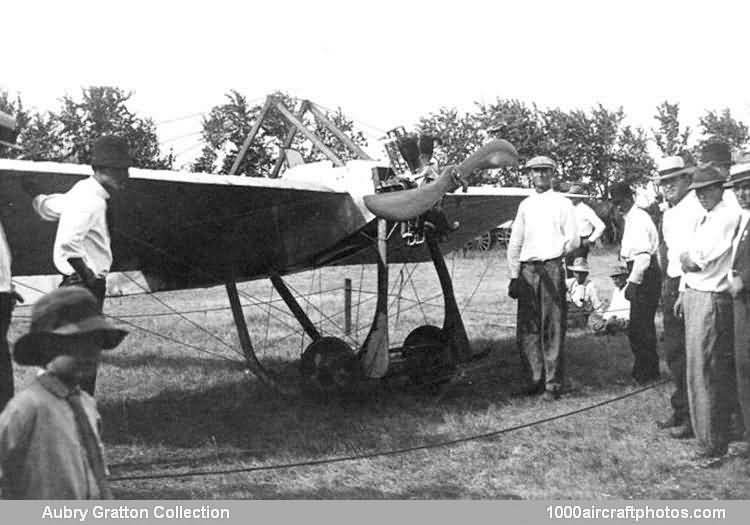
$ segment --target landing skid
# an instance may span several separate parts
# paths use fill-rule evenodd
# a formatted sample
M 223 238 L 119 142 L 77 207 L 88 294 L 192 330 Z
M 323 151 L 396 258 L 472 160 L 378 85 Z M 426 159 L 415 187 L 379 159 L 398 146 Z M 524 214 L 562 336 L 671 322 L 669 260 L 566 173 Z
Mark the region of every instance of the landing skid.
M 293 395 L 299 392 L 300 387 L 306 385 L 323 392 L 343 391 L 373 381 L 402 374 L 416 385 L 424 386 L 445 383 L 453 377 L 458 363 L 470 360 L 472 355 L 465 327 L 455 298 L 451 277 L 439 246 L 440 232 L 425 230 L 424 237 L 440 283 L 444 301 L 444 319 L 442 328 L 430 325 L 418 326 L 408 335 L 400 347 L 391 348 L 389 344 L 387 239 L 389 226 L 384 219 L 378 219 L 378 233 L 375 245 L 378 255 L 377 301 L 373 320 L 362 347 L 356 351 L 344 340 L 334 337 L 324 337 L 314 325 L 278 273 L 271 272 L 270 281 L 306 333 L 312 340 L 301 356 L 300 369 L 304 384 L 292 386 L 281 380 L 263 366 L 256 354 L 250 338 L 236 285 L 233 280 L 226 282 L 226 289 L 248 369 L 265 384 L 285 395 Z

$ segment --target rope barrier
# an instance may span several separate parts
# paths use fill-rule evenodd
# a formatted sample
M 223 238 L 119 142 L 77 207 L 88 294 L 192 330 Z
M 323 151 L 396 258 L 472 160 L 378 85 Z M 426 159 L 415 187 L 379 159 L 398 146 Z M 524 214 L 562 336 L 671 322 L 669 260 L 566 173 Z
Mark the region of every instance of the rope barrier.
M 306 461 L 283 463 L 261 466 L 211 470 L 204 470 L 175 473 L 152 474 L 123 476 L 110 477 L 111 482 L 193 477 L 205 477 L 209 476 L 279 470 L 293 468 L 325 465 L 399 455 L 426 450 L 453 446 L 458 444 L 494 438 L 500 435 L 541 425 L 550 422 L 570 417 L 632 397 L 668 383 L 666 379 L 654 383 L 606 400 L 556 415 L 543 418 L 534 421 L 479 434 L 475 434 L 459 438 L 395 449 Z

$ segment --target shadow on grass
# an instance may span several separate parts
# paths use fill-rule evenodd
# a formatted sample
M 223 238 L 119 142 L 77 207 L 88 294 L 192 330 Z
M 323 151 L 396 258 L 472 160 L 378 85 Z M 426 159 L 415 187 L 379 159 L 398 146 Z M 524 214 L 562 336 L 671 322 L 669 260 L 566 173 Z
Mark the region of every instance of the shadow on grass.
M 222 460 L 213 450 L 226 446 L 252 452 L 253 458 L 311 455 L 352 454 L 352 449 L 346 443 L 357 443 L 356 449 L 371 450 L 410 446 L 417 442 L 430 443 L 454 436 L 435 434 L 425 435 L 421 429 L 425 423 L 439 422 L 446 417 L 484 409 L 492 404 L 509 403 L 524 386 L 520 358 L 513 339 L 478 339 L 473 341 L 475 348 L 491 348 L 487 358 L 462 366 L 456 379 L 436 393 L 395 381 L 382 381 L 372 388 L 345 395 L 330 396 L 326 399 L 313 395 L 283 398 L 253 378 L 248 381 L 226 374 L 213 384 L 185 389 L 174 384 L 153 397 L 142 399 L 105 399 L 100 402 L 107 444 L 149 444 L 200 450 L 214 460 Z M 628 375 L 629 346 L 623 337 L 604 338 L 571 333 L 567 341 L 567 376 L 572 395 L 583 395 L 614 385 Z M 134 359 L 109 357 L 107 361 L 116 366 L 154 366 L 168 368 L 185 366 L 184 358 L 153 358 L 145 356 Z M 219 371 L 236 369 L 233 364 L 222 360 L 213 360 L 210 365 Z M 284 366 L 286 374 L 296 374 L 296 364 L 287 362 Z M 205 360 L 195 358 L 195 363 L 205 367 Z M 380 438 L 387 433 L 387 443 Z

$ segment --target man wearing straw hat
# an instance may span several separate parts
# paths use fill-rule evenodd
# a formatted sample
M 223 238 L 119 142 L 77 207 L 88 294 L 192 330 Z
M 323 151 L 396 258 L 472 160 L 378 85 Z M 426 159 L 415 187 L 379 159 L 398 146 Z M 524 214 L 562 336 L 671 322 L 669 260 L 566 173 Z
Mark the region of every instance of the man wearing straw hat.
M 571 201 L 551 188 L 556 163 L 548 157 L 538 156 L 529 160 L 523 168 L 532 174 L 536 193 L 523 200 L 519 206 L 512 228 L 507 250 L 510 278 L 508 293 L 510 297 L 518 300 L 517 325 L 517 340 L 529 386 L 526 392 L 530 394 L 543 392 L 544 400 L 559 399 L 563 386 L 563 359 L 566 319 L 565 285 L 563 263 L 563 257 L 578 246 L 579 241 L 573 206 Z
M 94 143 L 92 150 L 92 176 L 76 183 L 66 194 L 38 195 L 33 200 L 34 209 L 44 220 L 58 220 L 58 226 L 53 249 L 54 264 L 63 277 L 61 286 L 82 286 L 92 291 L 102 309 L 106 290 L 106 277 L 110 270 L 113 260 L 111 247 L 110 198 L 122 190 L 129 176 L 129 168 L 132 164 L 127 142 L 119 136 L 103 136 Z M 82 386 L 89 394 L 94 395 L 96 375 L 95 374 Z
M 580 238 L 579 247 L 566 256 L 566 265 L 570 266 L 576 258 L 581 257 L 586 259 L 590 250 L 590 246 L 594 244 L 603 234 L 606 228 L 604 223 L 596 214 L 593 209 L 584 202 L 584 199 L 588 197 L 584 192 L 583 186 L 576 184 L 572 184 L 567 194 L 574 206 L 575 213 L 579 238 Z
M 728 275 L 732 266 L 732 242 L 740 220 L 738 210 L 723 200 L 725 177 L 721 170 L 709 163 L 700 165 L 694 172 L 690 189 L 694 190 L 704 212 L 694 229 L 690 244 L 680 257 L 683 272 L 682 291 L 675 304 L 675 315 L 684 314 L 685 324 L 687 367 L 687 387 L 691 424 L 700 446 L 699 456 L 714 457 L 724 455 L 728 450 L 730 417 L 736 403 L 736 380 L 734 368 L 733 323 L 733 307 Z
M 81 381 L 96 370 L 101 351 L 115 348 L 127 333 L 115 328 L 100 314 L 96 298 L 83 287 L 64 287 L 56 290 L 38 300 L 32 310 L 30 330 L 15 343 L 14 358 L 19 365 L 44 367 L 44 372 L 36 376 L 30 385 L 12 399 L 0 416 L 0 488 L 4 499 L 111 499 L 98 427 L 100 420 L 94 399 L 79 388 Z
M 567 327 L 571 329 L 576 328 L 583 328 L 587 325 L 590 315 L 595 312 L 601 314 L 604 306 L 598 296 L 598 290 L 594 282 L 588 278 L 590 272 L 590 268 L 587 260 L 583 257 L 579 257 L 574 260 L 573 264 L 567 267 L 568 271 L 573 273 L 573 277 L 566 279 L 567 297 Z
M 628 336 L 634 359 L 632 377 L 638 384 L 645 384 L 660 378 L 658 355 L 656 351 L 657 338 L 654 319 L 659 300 L 661 283 L 661 271 L 657 260 L 658 243 L 658 232 L 649 214 L 635 204 L 633 191 L 627 183 L 620 182 L 612 185 L 610 189 L 612 203 L 624 217 L 624 226 L 619 257 L 626 262 L 629 274 L 624 292 L 625 297 L 630 301 Z
M 734 329 L 734 350 L 738 399 L 745 430 L 745 442 L 750 444 L 750 156 L 746 155 L 741 162 L 731 168 L 728 186 L 732 188 L 738 202 L 742 209 L 740 223 L 733 240 L 732 259 L 732 266 L 729 277 L 729 290 L 733 297 Z
M 663 325 L 663 337 L 665 358 L 671 372 L 674 389 L 671 399 L 672 413 L 668 418 L 656 422 L 659 428 L 670 428 L 670 435 L 679 439 L 693 437 L 688 408 L 685 343 L 685 329 L 683 319 L 675 316 L 673 311 L 674 305 L 679 295 L 680 280 L 683 274 L 679 256 L 691 245 L 693 232 L 697 222 L 704 212 L 693 191 L 689 191 L 693 168 L 685 166 L 683 158 L 679 156 L 670 156 L 659 160 L 659 174 L 654 181 L 659 185 L 669 207 L 662 216 L 661 235 L 666 248 L 662 263 L 664 278 L 662 285 Z

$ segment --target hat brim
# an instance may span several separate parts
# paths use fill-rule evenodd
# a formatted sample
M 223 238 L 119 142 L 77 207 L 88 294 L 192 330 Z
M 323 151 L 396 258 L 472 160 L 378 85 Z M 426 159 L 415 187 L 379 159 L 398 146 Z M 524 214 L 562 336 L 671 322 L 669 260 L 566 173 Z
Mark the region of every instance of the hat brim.
M 742 176 L 736 177 L 729 180 L 724 186 L 726 188 L 731 188 L 736 184 L 747 180 L 750 179 L 750 171 L 743 173 Z
M 718 185 L 723 186 L 727 184 L 727 181 L 721 180 L 716 180 L 712 181 L 698 182 L 699 183 L 694 182 L 688 187 L 688 191 L 695 190 L 703 188 L 714 185 Z
M 692 174 L 695 169 L 694 165 L 674 171 L 669 172 L 662 175 L 658 175 L 651 178 L 652 181 L 658 183 L 677 177 L 688 174 Z
M 571 198 L 590 198 L 591 196 L 587 194 L 575 193 L 564 193 L 565 196 Z
M 568 266 L 568 269 L 575 272 L 583 272 L 590 273 L 590 268 L 587 268 L 579 266 Z
M 120 344 L 128 332 L 114 327 L 101 316 L 97 316 L 85 320 L 79 323 L 65 325 L 49 332 L 31 332 L 18 339 L 14 345 L 13 358 L 19 365 L 34 366 L 44 366 L 55 357 L 69 353 L 69 349 L 78 341 L 95 340 L 102 350 L 112 350 Z

